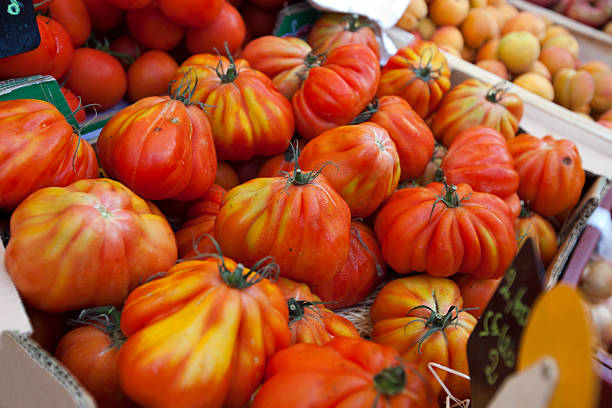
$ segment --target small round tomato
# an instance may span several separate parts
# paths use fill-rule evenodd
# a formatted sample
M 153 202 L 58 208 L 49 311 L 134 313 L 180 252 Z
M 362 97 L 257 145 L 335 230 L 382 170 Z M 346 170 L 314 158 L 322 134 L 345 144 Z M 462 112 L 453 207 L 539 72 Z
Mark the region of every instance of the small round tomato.
M 126 22 L 130 33 L 138 42 L 146 48 L 156 49 L 168 51 L 176 47 L 181 41 L 184 35 L 185 29 L 167 18 L 157 7 L 149 6 L 135 10 L 126 11 Z
M 58 80 L 66 74 L 70 66 L 74 52 L 73 44 L 68 33 L 61 24 L 50 18 L 47 21 L 48 28 L 50 29 L 54 36 L 56 44 L 56 53 L 52 67 L 48 74 L 54 77 Z
M 54 0 L 49 4 L 50 17 L 56 20 L 66 29 L 75 47 L 81 46 L 87 39 L 91 32 L 91 21 L 87 9 L 82 0 Z
M 99 50 L 88 48 L 78 48 L 74 53 L 67 84 L 65 85 L 81 97 L 85 105 L 90 104 L 97 104 L 99 110 L 104 110 L 112 107 L 122 99 L 127 87 L 127 82 L 126 75 L 119 61 L 114 57 Z
M 127 71 L 127 95 L 130 102 L 135 102 L 145 97 L 159 95 L 167 94 L 169 85 L 176 72 L 178 65 L 174 59 L 165 52 L 158 50 L 152 50 L 143 54 L 138 58 L 134 62 Z
M 218 16 L 225 1 L 223 0 L 158 0 L 158 5 L 162 12 L 171 20 L 177 24 L 184 27 L 202 27 L 212 23 Z
M 246 35 L 246 29 L 244 21 L 242 17 L 235 7 L 228 3 L 223 3 L 220 13 L 213 22 L 203 27 L 192 28 L 188 29 L 185 40 L 187 48 L 192 54 L 203 53 L 213 53 L 216 51 L 222 52 L 226 43 L 230 53 L 234 54 L 241 47 Z
M 121 9 L 117 8 L 105 0 L 82 0 L 82 1 L 87 9 L 91 22 L 92 29 L 96 31 L 108 31 L 118 26 L 122 21 L 124 13 Z

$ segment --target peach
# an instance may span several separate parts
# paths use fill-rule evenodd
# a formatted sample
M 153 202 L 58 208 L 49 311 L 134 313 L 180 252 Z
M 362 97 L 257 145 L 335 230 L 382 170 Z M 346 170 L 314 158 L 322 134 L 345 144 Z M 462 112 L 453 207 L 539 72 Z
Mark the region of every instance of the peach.
M 598 72 L 592 75 L 595 86 L 595 90 L 593 98 L 590 103 L 590 107 L 595 111 L 600 112 L 608 110 L 612 108 L 612 72 Z
M 484 8 L 476 8 L 470 10 L 467 17 L 461 26 L 461 30 L 463 34 L 466 45 L 475 49 L 480 48 L 483 44 L 489 40 L 499 37 L 499 27 L 495 18 L 490 11 Z
M 554 90 L 553 86 L 549 80 L 543 76 L 539 74 L 533 72 L 529 72 L 516 77 L 513 82 L 517 85 L 550 101 L 554 100 Z
M 574 57 L 567 49 L 555 46 L 550 46 L 542 49 L 542 50 L 538 59 L 550 72 L 553 77 L 561 69 L 563 68 L 576 69 L 576 62 Z
M 498 60 L 498 51 L 499 39 L 493 39 L 486 42 L 478 51 L 476 55 L 476 61 L 487 60 Z
M 541 17 L 531 13 L 523 11 L 519 13 L 514 17 L 508 20 L 503 27 L 501 32 L 502 36 L 511 32 L 522 31 L 526 31 L 534 34 L 539 41 L 544 37 L 546 29 L 546 22 Z
M 584 111 L 584 107 L 587 107 L 593 98 L 595 90 L 595 84 L 593 78 L 588 72 L 566 68 L 562 68 L 555 75 L 553 84 L 555 92 L 555 101 L 561 105 L 571 110 L 579 110 Z
M 571 35 L 565 34 L 559 34 L 561 35 L 549 36 L 545 36 L 545 37 L 541 44 L 542 48 L 545 48 L 551 46 L 556 46 L 567 49 L 575 59 L 578 59 L 579 47 L 577 40 Z
M 435 31 L 436 30 L 436 26 L 432 19 L 428 17 L 421 20 L 418 25 L 417 30 L 421 35 L 423 40 L 429 40 Z
M 612 71 L 610 67 L 607 63 L 601 61 L 593 60 L 595 61 L 591 61 L 581 64 L 579 68 L 588 72 L 592 74 L 592 75 L 596 73 L 603 72 L 610 72 Z
M 543 63 L 539 61 L 535 61 L 530 71 L 528 72 L 532 72 L 543 76 L 550 81 L 552 80 L 552 75 L 550 71 L 548 69 Z
M 508 80 L 509 78 L 509 74 L 507 69 L 505 65 L 501 61 L 495 60 L 481 60 L 476 63 L 476 65 L 490 72 L 495 74 L 503 79 Z
M 540 52 L 540 45 L 538 40 L 533 33 L 525 31 L 514 31 L 503 36 L 500 41 L 498 49 L 498 57 L 507 67 L 510 72 L 514 74 L 520 74 L 529 71 L 539 56 Z
M 449 25 L 438 28 L 429 39 L 439 46 L 443 45 L 447 45 L 452 47 L 461 52 L 464 46 L 464 40 L 460 30 L 454 26 Z
M 439 26 L 448 25 L 458 26 L 467 18 L 470 8 L 470 0 L 434 0 L 430 5 L 430 16 L 434 23 Z

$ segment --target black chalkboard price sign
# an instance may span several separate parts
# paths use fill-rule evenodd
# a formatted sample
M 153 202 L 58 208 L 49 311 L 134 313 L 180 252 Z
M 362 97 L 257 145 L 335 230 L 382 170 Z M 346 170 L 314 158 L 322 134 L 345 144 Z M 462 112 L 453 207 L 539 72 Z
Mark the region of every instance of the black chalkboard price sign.
M 0 0 L 0 58 L 18 54 L 35 49 L 39 46 L 41 40 L 35 18 L 33 3 L 32 1 L 18 0 Z
M 503 382 L 505 378 L 516 371 L 518 348 L 523 330 L 527 324 L 531 307 L 537 297 L 542 291 L 539 274 L 543 273 L 543 265 L 530 237 L 518 253 L 479 320 L 468 341 L 467 350 L 472 392 L 471 407 L 476 408 L 485 408 Z

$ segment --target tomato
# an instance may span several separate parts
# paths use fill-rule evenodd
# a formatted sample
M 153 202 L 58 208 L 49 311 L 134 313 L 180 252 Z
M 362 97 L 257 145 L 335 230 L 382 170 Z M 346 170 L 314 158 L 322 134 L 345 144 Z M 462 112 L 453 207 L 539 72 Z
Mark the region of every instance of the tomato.
M 122 22 L 124 14 L 123 10 L 115 7 L 105 0 L 81 0 L 87 9 L 91 22 L 92 29 L 96 31 L 109 31 L 116 27 Z
M 528 201 L 531 209 L 541 215 L 546 217 L 558 215 L 575 207 L 580 198 L 585 180 L 585 176 L 580 155 L 576 146 L 572 141 L 564 139 L 555 139 L 551 136 L 546 136 L 541 139 L 528 134 L 522 134 L 507 143 L 515 162 L 515 166 L 520 178 L 518 193 L 519 197 L 526 202 Z
M 223 50 L 226 42 L 230 52 L 234 53 L 241 47 L 246 35 L 246 29 L 244 21 L 237 9 L 227 2 L 224 2 L 220 12 L 216 19 L 211 23 L 203 27 L 188 29 L 185 40 L 187 48 L 192 54 L 203 53 L 215 53 L 216 50 L 220 52 Z
M 462 131 L 475 126 L 485 126 L 495 129 L 508 140 L 514 138 L 523 113 L 523 103 L 517 94 L 506 92 L 499 84 L 492 87 L 476 79 L 467 79 L 452 89 L 445 97 L 433 118 L 431 128 L 437 140 L 448 148 L 455 137 Z
M 354 14 L 326 13 L 317 19 L 310 31 L 308 38 L 308 42 L 317 54 L 328 54 L 335 48 L 342 45 L 351 44 L 361 44 L 367 46 L 373 51 L 377 58 L 380 59 L 380 52 L 379 45 L 374 30 L 375 23 L 367 18 Z
M 0 208 L 9 212 L 32 193 L 41 188 L 49 186 L 64 186 L 82 178 L 92 178 L 97 176 L 98 164 L 92 146 L 78 137 L 60 112 L 51 104 L 41 100 L 22 100 L 0 101 Z
M 223 260 L 190 261 L 177 264 L 168 271 L 168 276 L 150 282 L 134 290 L 126 300 L 121 319 L 121 328 L 128 338 L 121 349 L 119 357 L 119 373 L 122 387 L 129 397 L 142 406 L 203 407 L 244 407 L 262 379 L 266 362 L 276 351 L 289 346 L 288 312 L 284 298 L 278 287 L 268 280 L 272 264 L 262 265 L 260 270 L 250 270 L 224 257 Z
M 147 6 L 153 2 L 153 0 L 104 0 L 109 3 L 113 6 L 119 9 L 126 10 L 132 10 L 142 8 Z
M 135 102 L 145 97 L 159 95 L 167 94 L 169 87 L 170 81 L 174 78 L 178 65 L 172 57 L 163 51 L 156 50 L 152 50 L 145 53 L 134 61 L 127 72 L 127 94 L 128 98 L 131 102 Z
M 540 215 L 529 210 L 526 205 L 522 203 L 523 207 L 519 217 L 516 222 L 516 226 L 518 241 L 518 245 L 519 249 L 523 246 L 528 238 L 532 238 L 535 245 L 536 250 L 540 255 L 544 266 L 547 267 L 553 260 L 558 250 L 557 235 L 553 226 L 544 218 Z
M 37 27 L 40 34 L 41 41 L 38 47 L 30 51 L 8 57 L 0 58 L 0 79 L 8 79 L 20 77 L 25 77 L 51 71 L 53 67 L 54 61 L 57 51 L 57 45 L 54 33 L 47 23 L 48 17 L 38 16 L 36 19 Z
M 290 100 L 300 86 L 309 68 L 319 63 L 316 55 L 312 54 L 310 46 L 302 40 L 296 37 L 287 37 L 265 36 L 253 40 L 245 46 L 242 54 L 242 58 L 246 59 L 252 67 L 262 72 L 272 79 L 274 83 L 284 96 Z
M 117 57 L 124 68 L 128 68 L 136 59 L 142 55 L 143 49 L 137 41 L 129 34 L 125 34 L 116 38 L 110 45 L 110 50 L 116 53 L 120 53 L 126 57 Z
M 468 339 L 477 322 L 472 315 L 463 311 L 463 301 L 458 287 L 452 280 L 421 275 L 393 280 L 383 287 L 377 296 L 371 308 L 371 317 L 373 324 L 372 336 L 373 341 L 393 347 L 407 361 L 416 364 L 419 370 L 428 380 L 433 390 L 440 390 L 440 386 L 428 369 L 427 364 L 432 361 L 465 374 L 469 374 L 466 348 Z M 438 375 L 454 396 L 462 400 L 470 397 L 470 384 L 468 380 L 437 370 Z
M 277 155 L 269 159 L 261 165 L 257 173 L 257 177 L 276 177 L 285 174 L 281 172 L 292 172 L 295 166 L 295 162 L 301 151 L 307 142 L 301 138 L 297 140 L 297 150 L 293 143 L 288 147 L 285 153 Z
M 387 63 L 382 70 L 378 92 L 378 96 L 391 95 L 396 95 L 404 98 L 417 113 L 424 119 L 428 118 L 437 108 L 442 98 L 450 88 L 450 72 L 445 56 L 435 43 L 424 41 L 416 41 L 409 46 L 400 49 Z
M 311 292 L 308 285 L 280 277 L 276 282 L 287 302 L 289 317 L 289 326 L 291 334 L 291 344 L 302 343 L 309 343 L 321 345 L 326 343 L 337 337 L 361 338 L 353 324 L 345 318 L 334 313 L 325 306 L 318 297 Z
M 483 126 L 477 126 L 462 131 L 455 137 L 441 163 L 441 167 L 448 182 L 452 184 L 467 183 L 476 191 L 484 192 L 496 195 L 503 199 L 517 192 L 520 177 L 514 168 L 514 162 L 505 139 L 499 132 L 491 128 Z
M 125 93 L 127 86 L 126 75 L 121 65 L 115 57 L 96 49 L 86 48 L 80 48 L 74 51 L 72 63 L 70 67 L 70 73 L 66 86 L 81 97 L 84 105 L 93 104 L 99 105 L 97 108 L 101 110 L 106 110 L 112 107 L 120 101 Z
M 217 161 L 209 123 L 199 106 L 190 104 L 175 93 L 172 98 L 155 96 L 144 98 L 115 114 L 101 131 L 97 143 L 98 153 L 102 166 L 109 176 L 119 180 L 141 197 L 158 200 L 170 198 L 181 201 L 188 201 L 201 197 L 214 182 Z
M 432 183 L 426 187 L 404 189 L 396 191 L 378 213 L 375 225 L 376 236 L 381 244 L 383 257 L 390 267 L 399 273 L 420 272 L 424 271 L 433 276 L 447 277 L 459 272 L 483 278 L 498 278 L 503 275 L 514 257 L 516 250 L 516 243 L 514 229 L 514 220 L 507 205 L 498 197 L 487 193 L 475 192 L 468 184 L 451 185 Z
M 61 90 L 69 105 L 72 112 L 77 112 L 73 115 L 78 122 L 82 122 L 86 120 L 86 115 L 84 109 L 82 109 L 82 104 L 79 98 L 75 95 L 68 89 L 62 86 Z
M 216 220 L 214 234 L 225 254 L 247 265 L 251 265 L 264 256 L 271 255 L 280 266 L 281 276 L 309 284 L 319 284 L 331 279 L 342 267 L 346 261 L 349 249 L 350 217 L 349 207 L 322 175 L 316 176 L 316 172 L 304 172 L 295 170 L 288 177 L 256 178 L 234 188 L 227 193 Z
M 110 313 L 95 313 L 94 309 L 90 309 L 96 320 L 78 320 L 78 322 L 87 324 L 76 328 L 67 333 L 60 341 L 55 352 L 55 356 L 62 365 L 68 369 L 79 381 L 87 391 L 91 393 L 100 408 L 111 408 L 136 407 L 127 398 L 121 389 L 118 372 L 118 361 L 119 349 L 124 340 L 123 335 L 120 331 L 118 314 L 114 308 L 99 308 L 110 310 Z
M 293 96 L 292 101 L 295 116 L 297 133 L 309 140 L 325 131 L 351 122 L 366 106 L 374 98 L 380 75 L 378 58 L 368 47 L 358 44 L 350 44 L 336 48 L 328 54 L 320 66 L 313 66 L 307 73 L 307 78 Z
M 50 17 L 59 22 L 65 29 L 68 33 L 75 47 L 81 46 L 87 39 L 91 32 L 91 21 L 87 9 L 82 0 L 52 0 L 49 6 Z
M 61 78 L 67 73 L 72 61 L 74 50 L 73 44 L 68 33 L 61 24 L 50 18 L 48 18 L 46 23 L 49 29 L 53 34 L 56 45 L 56 52 L 51 69 L 46 73 L 52 76 L 59 80 Z
M 463 306 L 467 309 L 473 309 L 471 310 L 465 310 L 476 318 L 479 319 L 485 310 L 490 300 L 497 289 L 502 278 L 494 279 L 484 279 L 466 275 L 456 275 L 454 279 L 459 287 L 463 301 Z
M 156 6 L 148 6 L 140 9 L 126 11 L 126 22 L 130 33 L 140 44 L 146 48 L 168 51 L 176 47 L 181 41 L 185 32 L 184 28 L 168 19 Z
M 173 265 L 176 260 L 176 243 L 170 226 L 157 210 L 119 183 L 108 179 L 79 180 L 66 187 L 49 187 L 38 190 L 21 203 L 11 216 L 11 239 L 7 247 L 5 261 L 7 269 L 24 300 L 31 305 L 46 311 L 57 312 L 102 305 L 120 304 L 131 289 L 135 288 L 140 281 Z M 48 271 L 41 275 L 40 270 Z
M 212 23 L 218 16 L 225 0 L 158 0 L 158 5 L 161 10 L 170 20 L 179 25 L 185 27 L 202 27 Z
M 229 190 L 241 183 L 235 171 L 228 163 L 220 160 L 217 164 L 217 170 L 214 183 L 222 187 L 226 190 Z
M 271 35 L 275 25 L 277 15 L 276 11 L 270 11 L 256 6 L 247 1 L 245 1 L 242 5 L 241 3 L 239 10 L 245 22 L 247 29 L 247 38 L 257 38 L 262 36 Z
M 395 96 L 384 96 L 370 104 L 363 113 L 358 116 L 355 121 L 367 120 L 376 123 L 387 130 L 396 147 L 400 162 L 401 171 L 400 180 L 415 179 L 421 176 L 432 157 L 435 143 L 433 135 L 425 122 L 410 106 L 403 98 Z
M 218 157 L 222 160 L 247 160 L 257 155 L 274 155 L 282 152 L 287 148 L 294 133 L 294 118 L 289 101 L 281 95 L 269 78 L 257 70 L 249 69 L 246 60 L 241 59 L 235 60 L 209 54 L 197 54 L 184 61 L 176 75 L 177 82 L 173 86 L 173 92 L 182 77 L 186 77 L 188 81 L 198 83 L 192 94 L 192 99 L 206 104 L 206 113 L 211 125 Z
M 343 126 L 329 130 L 312 139 L 304 148 L 299 158 L 301 168 L 314 171 L 324 166 L 321 171 L 334 189 L 339 193 L 349 206 L 352 217 L 366 217 L 374 212 L 382 202 L 388 198 L 396 189 L 399 181 L 400 173 L 400 162 L 394 143 L 385 129 L 371 122 L 366 122 L 361 124 Z M 326 161 L 331 165 L 325 166 Z
M 318 285 L 311 285 L 312 292 L 326 302 L 327 307 L 333 310 L 351 306 L 365 298 L 383 280 L 387 268 L 382 258 L 381 250 L 371 229 L 359 221 L 351 221 L 351 229 L 349 253 L 347 260 L 342 268 L 328 282 Z
M 215 252 L 215 246 L 206 234 L 213 236 L 214 228 L 214 224 L 226 191 L 223 187 L 213 184 L 208 191 L 189 208 L 187 215 L 187 220 L 183 225 L 181 229 L 176 232 L 176 237 L 178 248 L 178 254 L 181 259 L 189 259 L 200 254 Z
M 337 338 L 322 346 L 311 344 L 297 344 L 278 352 L 270 361 L 266 369 L 266 380 L 255 396 L 252 408 L 309 408 L 314 407 L 321 408 L 344 407 L 358 408 L 389 407 L 416 408 L 437 408 L 437 400 L 425 380 L 416 370 L 414 364 L 402 361 L 397 352 L 390 347 L 359 339 Z

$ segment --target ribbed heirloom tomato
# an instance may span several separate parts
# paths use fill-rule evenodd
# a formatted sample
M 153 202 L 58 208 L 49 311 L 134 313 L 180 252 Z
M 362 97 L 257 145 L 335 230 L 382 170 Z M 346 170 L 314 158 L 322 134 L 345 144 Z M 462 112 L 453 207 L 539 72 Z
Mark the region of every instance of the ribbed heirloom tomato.
M 256 178 L 234 188 L 227 193 L 216 220 L 214 234 L 224 253 L 250 266 L 264 256 L 271 255 L 280 266 L 281 275 L 297 281 L 312 284 L 322 283 L 331 279 L 336 272 L 341 269 L 347 259 L 349 250 L 350 212 L 347 204 L 318 171 L 303 172 L 298 168 L 284 177 Z
M 373 213 L 383 201 L 389 197 L 397 187 L 400 175 L 400 161 L 395 146 L 388 133 L 385 129 L 371 122 L 366 122 L 361 124 L 343 126 L 326 131 L 308 142 L 299 157 L 300 167 L 306 170 L 314 170 L 326 161 L 330 164 L 323 169 L 322 173 L 334 188 L 348 204 L 353 217 L 365 217 Z
M 98 138 L 97 147 L 102 166 L 109 176 L 119 180 L 143 198 L 160 200 L 170 198 L 182 201 L 188 201 L 201 197 L 214 182 L 217 161 L 209 123 L 199 106 L 191 104 L 190 100 L 184 99 L 181 93 L 187 92 L 191 84 L 183 82 L 182 87 L 175 91 L 172 98 L 155 96 L 144 98 L 117 113 L 104 127 Z
M 65 186 L 79 179 L 98 177 L 98 163 L 93 149 L 87 141 L 80 139 L 60 112 L 50 103 L 38 100 L 21 99 L 23 100 L 0 101 L 0 208 L 8 211 L 12 210 L 29 195 L 40 188 L 51 186 Z
M 293 96 L 292 101 L 297 131 L 300 135 L 309 140 L 325 131 L 350 123 L 366 106 L 375 95 L 380 75 L 379 61 L 375 54 L 366 46 L 359 44 L 348 44 L 336 48 L 327 55 L 318 65 L 311 63 L 312 68 L 307 72 L 307 77 Z
M 331 408 L 335 407 L 368 408 L 437 408 L 437 399 L 424 379 L 416 370 L 414 364 L 400 360 L 397 352 L 390 347 L 359 339 L 336 338 L 322 346 L 311 344 L 298 344 L 278 352 L 270 361 L 266 369 L 266 380 L 255 396 L 253 408 Z
M 379 88 L 377 92 L 378 96 L 391 95 L 397 95 L 405 99 L 416 112 L 424 119 L 428 118 L 436 109 L 445 93 L 450 89 L 450 72 L 445 56 L 435 43 L 426 41 L 415 41 L 412 45 L 400 49 L 387 63 L 382 70 Z
M 122 347 L 119 356 L 119 370 L 121 385 L 128 396 L 140 405 L 152 407 L 196 408 L 244 407 L 262 379 L 266 362 L 275 352 L 288 346 L 290 340 L 287 305 L 279 288 L 266 278 L 271 276 L 275 265 L 262 261 L 251 270 L 226 258 L 179 263 L 168 270 L 168 275 L 136 288 L 127 299 L 122 313 L 121 328 L 128 338 Z
M 340 46 L 348 44 L 361 44 L 366 46 L 374 52 L 377 58 L 380 58 L 380 51 L 378 42 L 374 31 L 375 23 L 365 17 L 353 14 L 326 13 L 317 20 L 310 31 L 308 38 L 308 42 L 317 54 L 328 54 L 334 49 Z
M 461 184 L 457 186 L 438 183 L 433 183 L 425 187 L 409 188 L 396 191 L 378 213 L 375 224 L 376 235 L 381 245 L 383 257 L 390 267 L 399 273 L 420 272 L 424 271 L 433 276 L 447 277 L 459 272 L 483 278 L 497 278 L 503 275 L 514 257 L 517 245 L 515 240 L 514 223 L 509 207 L 498 197 L 491 194 L 476 192 L 467 184 Z
M 46 311 L 58 312 L 105 305 L 119 305 L 131 290 L 138 286 L 143 279 L 168 268 L 176 262 L 177 256 L 176 242 L 170 226 L 156 207 L 140 198 L 118 182 L 106 179 L 79 180 L 66 187 L 49 187 L 36 191 L 20 204 L 11 217 L 11 239 L 7 247 L 5 262 L 7 270 L 20 293 L 28 304 Z
M 236 60 L 210 54 L 196 54 L 187 59 L 180 67 L 175 78 L 180 80 L 184 75 L 192 83 L 197 82 L 192 98 L 205 104 L 205 111 L 211 126 L 217 154 L 220 160 L 247 160 L 257 155 L 274 155 L 285 151 L 294 132 L 294 118 L 289 101 L 278 91 L 270 79 L 260 72 L 250 68 L 248 62 L 243 59 Z M 178 82 L 171 89 L 176 89 Z
M 287 302 L 289 317 L 289 326 L 291 334 L 291 344 L 302 343 L 309 343 L 321 345 L 326 343 L 337 337 L 361 338 L 353 324 L 345 318 L 334 313 L 326 307 L 327 305 L 311 292 L 309 286 L 303 283 L 298 283 L 286 278 L 281 277 L 276 282 Z

